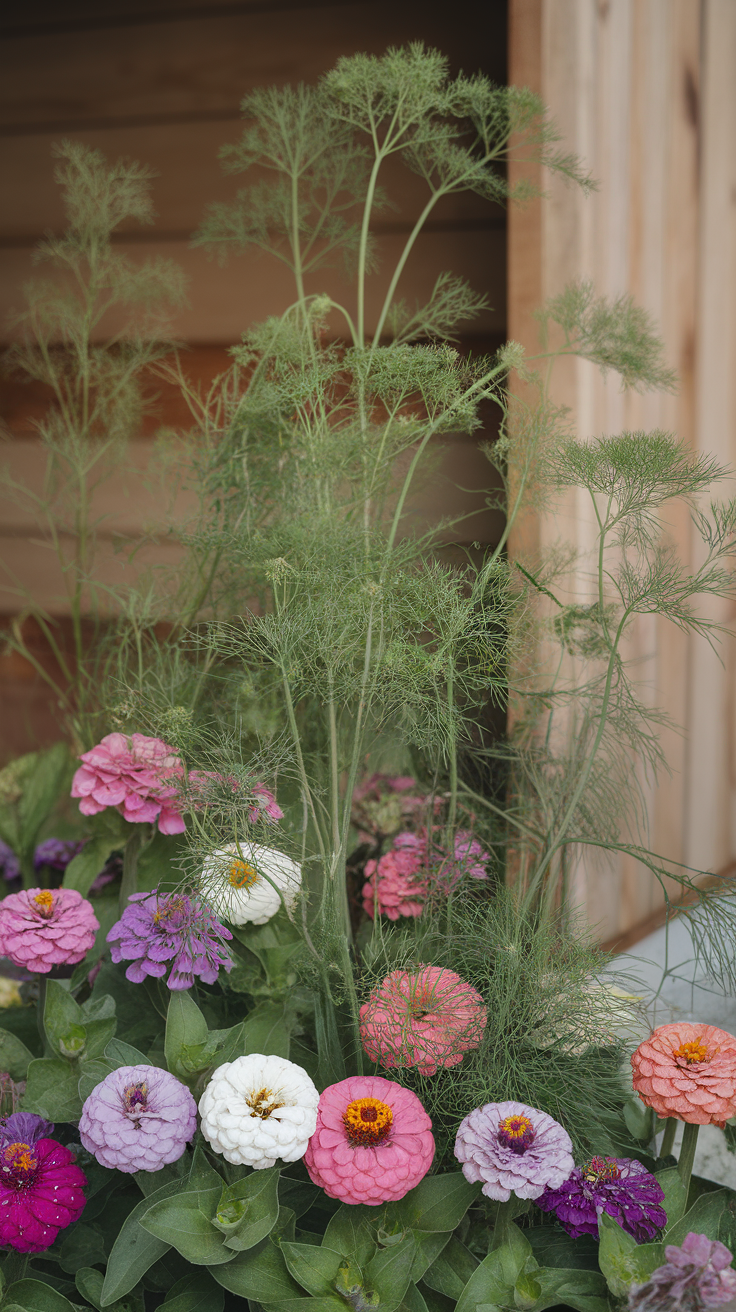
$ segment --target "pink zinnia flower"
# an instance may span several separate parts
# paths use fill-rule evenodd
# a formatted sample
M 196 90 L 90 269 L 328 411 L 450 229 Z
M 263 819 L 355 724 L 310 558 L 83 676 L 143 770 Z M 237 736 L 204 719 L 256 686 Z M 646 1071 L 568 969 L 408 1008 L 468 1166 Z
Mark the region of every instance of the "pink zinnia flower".
M 127 821 L 139 823 L 158 821 L 159 832 L 170 834 L 184 832 L 185 824 L 180 812 L 179 784 L 183 776 L 183 766 L 174 749 L 161 740 L 134 733 L 129 738 L 119 732 L 108 735 L 95 747 L 81 756 L 83 764 L 75 773 L 70 794 L 80 800 L 80 811 L 86 815 L 94 815 L 108 807 L 115 807 Z
M 78 1219 L 86 1203 L 82 1190 L 87 1181 L 69 1149 L 46 1136 L 54 1128 L 38 1116 L 19 1113 L 6 1118 L 0 1130 L 0 1245 L 7 1245 L 20 1252 L 43 1252 L 53 1244 L 60 1230 Z
M 466 1051 L 476 1048 L 480 1044 L 486 1024 L 486 1010 L 480 994 L 451 970 L 422 964 L 416 972 L 392 971 L 381 983 L 360 1010 L 360 1031 L 364 1049 L 370 1058 L 386 1067 L 416 1067 L 422 1074 L 433 1075 L 438 1069 L 458 1064 Z
M 700 1233 L 689 1232 L 680 1245 L 666 1245 L 665 1250 L 666 1263 L 654 1270 L 645 1284 L 630 1288 L 628 1306 L 629 1312 L 670 1312 L 673 1308 L 685 1312 L 699 1312 L 729 1303 L 736 1295 L 736 1274 L 731 1267 L 732 1254 L 725 1245 Z
M 251 790 L 256 798 L 256 803 L 249 812 L 249 820 L 254 823 L 263 816 L 273 822 L 277 822 L 284 818 L 284 812 L 279 806 L 273 793 L 263 783 L 256 783 Z
M 49 890 L 36 888 L 8 895 L 0 904 L 0 955 L 6 956 L 16 965 L 36 973 L 48 973 L 54 965 L 79 963 L 93 945 L 99 924 L 91 905 L 78 891 L 64 888 Z
M 425 843 L 416 835 L 408 832 L 397 835 L 392 848 L 377 861 L 373 858 L 366 863 L 365 872 L 367 879 L 362 891 L 363 905 L 367 915 L 373 919 L 376 906 L 379 913 L 395 921 L 401 916 L 418 917 L 423 912 L 427 891 L 427 883 L 420 873 L 425 853 Z
M 349 1078 L 326 1088 L 320 1097 L 315 1131 L 309 1142 L 304 1159 L 310 1178 L 330 1196 L 346 1203 L 373 1206 L 400 1199 L 424 1177 L 432 1164 L 435 1148 L 430 1119 L 414 1092 L 386 1079 L 374 1076 Z
M 649 1038 L 641 1043 L 631 1058 L 634 1088 L 645 1103 L 653 1108 L 660 1117 L 673 1117 L 692 1124 L 716 1124 L 722 1128 L 727 1120 L 736 1115 L 736 1037 L 713 1026 L 681 1022 L 660 1026 Z

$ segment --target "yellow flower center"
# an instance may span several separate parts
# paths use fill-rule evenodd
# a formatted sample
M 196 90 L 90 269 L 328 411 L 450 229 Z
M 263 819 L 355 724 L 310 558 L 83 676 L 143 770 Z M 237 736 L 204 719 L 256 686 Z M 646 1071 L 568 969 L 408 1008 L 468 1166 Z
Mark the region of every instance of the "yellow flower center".
M 4 1148 L 2 1155 L 2 1166 L 0 1172 L 2 1176 L 10 1178 L 14 1184 L 19 1185 L 29 1183 L 38 1166 L 38 1160 L 29 1144 L 22 1142 L 14 1142 Z
M 33 897 L 32 901 L 42 916 L 46 918 L 50 916 L 53 909 L 54 900 L 52 891 L 48 890 L 42 890 Z
M 265 1087 L 257 1092 L 253 1091 L 247 1099 L 247 1105 L 251 1107 L 250 1117 L 259 1117 L 266 1120 L 273 1111 L 285 1105 L 283 1101 L 278 1101 L 278 1095 Z
M 236 888 L 249 888 L 258 882 L 259 876 L 257 872 L 253 866 L 246 862 L 241 860 L 236 860 L 230 865 L 229 881 L 232 886 Z
M 673 1054 L 675 1058 L 681 1058 L 685 1060 L 688 1065 L 703 1062 L 709 1060 L 707 1047 L 701 1038 L 692 1041 L 683 1043 Z
M 386 1104 L 376 1098 L 366 1097 L 355 1100 L 349 1104 L 343 1115 L 343 1119 L 349 1142 L 355 1146 L 374 1146 L 383 1142 L 389 1135 L 393 1119 L 392 1109 Z
M 582 1168 L 582 1173 L 585 1180 L 590 1183 L 595 1183 L 601 1180 L 608 1180 L 619 1179 L 621 1172 L 615 1160 L 598 1156 L 592 1158 L 588 1164 Z
M 498 1133 L 498 1139 L 517 1154 L 523 1154 L 535 1139 L 535 1130 L 530 1118 L 521 1113 L 510 1115 L 499 1122 Z

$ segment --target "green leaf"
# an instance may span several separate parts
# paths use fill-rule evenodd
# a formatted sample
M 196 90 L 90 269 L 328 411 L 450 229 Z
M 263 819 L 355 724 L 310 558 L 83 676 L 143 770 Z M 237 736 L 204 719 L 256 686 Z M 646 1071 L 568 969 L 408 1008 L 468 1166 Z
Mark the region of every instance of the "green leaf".
M 39 1280 L 28 1278 L 13 1282 L 4 1293 L 8 1305 L 17 1307 L 26 1312 L 75 1312 L 74 1305 L 62 1294 L 47 1284 Z
M 77 1063 L 63 1058 L 40 1058 L 29 1062 L 26 1091 L 23 1102 L 23 1110 L 35 1113 L 53 1122 L 78 1121 L 82 1110 L 82 1104 L 78 1092 L 79 1071 Z
M 599 1215 L 599 1265 L 611 1292 L 617 1297 L 624 1297 L 634 1280 L 635 1266 L 633 1256 L 637 1246 L 635 1240 L 611 1217 L 604 1212 Z
M 105 1059 L 98 1058 L 90 1061 L 82 1061 L 80 1065 L 80 1076 L 78 1082 L 78 1093 L 83 1104 L 92 1092 L 111 1072 L 117 1068 L 113 1063 Z
M 232 1250 L 225 1247 L 224 1238 L 212 1224 L 212 1219 L 220 1192 L 219 1186 L 216 1190 L 185 1190 L 151 1205 L 142 1217 L 140 1223 L 150 1233 L 167 1244 L 177 1249 L 187 1260 L 195 1265 L 211 1266 L 230 1261 L 233 1255 Z
M 13 1034 L 4 1029 L 0 1029 L 0 1069 L 8 1073 L 13 1080 L 19 1081 L 26 1078 L 29 1063 L 33 1060 L 33 1055 L 23 1042 Z
M 106 835 L 91 839 L 67 866 L 61 886 L 79 891 L 83 897 L 87 897 L 92 884 L 112 853 L 120 844 L 111 837 Z
M 208 1035 L 207 1023 L 200 1009 L 186 991 L 172 992 L 167 1012 L 164 1048 L 168 1070 L 178 1076 L 189 1075 L 190 1071 L 184 1071 L 183 1062 L 186 1048 L 205 1043 Z
M 479 1264 L 478 1260 L 455 1235 L 451 1235 L 447 1244 L 422 1277 L 424 1284 L 433 1290 L 454 1300 L 459 1299 L 465 1287 Z
M 222 1312 L 224 1305 L 224 1292 L 215 1282 L 207 1271 L 199 1270 L 188 1275 L 173 1285 L 166 1295 L 162 1306 L 169 1312 Z
M 97 1226 L 80 1221 L 63 1233 L 58 1259 L 61 1269 L 72 1276 L 81 1267 L 92 1266 L 105 1263 L 107 1254 L 102 1231 Z
M 421 1231 L 452 1231 L 457 1227 L 471 1204 L 480 1195 L 480 1185 L 469 1183 L 461 1172 L 427 1177 L 398 1203 L 389 1206 L 387 1214 L 391 1223 Z
M 652 1109 L 646 1106 L 637 1095 L 627 1099 L 623 1107 L 623 1114 L 626 1127 L 634 1138 L 646 1144 L 651 1143 L 655 1130 L 655 1115 Z
M 478 1305 L 514 1303 L 513 1288 L 521 1272 L 518 1268 L 510 1280 L 506 1268 L 509 1264 L 504 1258 L 503 1249 L 497 1249 L 490 1253 L 474 1271 L 457 1302 L 456 1312 L 474 1312 Z
M 282 1169 L 279 1180 L 279 1199 L 282 1205 L 286 1205 L 293 1209 L 297 1218 L 302 1217 L 319 1197 L 324 1197 L 321 1190 L 309 1180 L 302 1180 L 294 1179 L 284 1174 Z M 358 1210 L 353 1206 L 352 1211 Z
M 236 1251 L 246 1250 L 261 1242 L 272 1230 L 278 1218 L 279 1210 L 278 1192 L 280 1168 L 273 1168 L 257 1171 L 234 1184 L 223 1189 L 213 1220 L 214 1226 L 224 1234 L 226 1247 Z
M 20 849 L 23 854 L 30 854 L 37 843 L 39 832 L 66 787 L 70 764 L 70 752 L 67 743 L 61 742 L 38 754 L 34 767 L 25 784 L 18 808 Z
M 324 1237 L 324 1244 L 347 1257 L 354 1258 L 359 1266 L 364 1267 L 375 1253 L 376 1245 L 369 1223 L 369 1215 L 374 1210 L 360 1205 L 347 1205 L 343 1204 L 328 1222 Z
M 174 1181 L 166 1184 L 136 1205 L 125 1221 L 115 1241 L 108 1260 L 101 1302 L 103 1307 L 107 1307 L 130 1291 L 154 1263 L 160 1259 L 170 1248 L 169 1244 L 155 1237 L 141 1226 L 140 1220 L 153 1203 L 179 1193 L 182 1187 L 180 1181 Z
M 282 1254 L 268 1237 L 259 1247 L 241 1253 L 226 1265 L 216 1266 L 210 1271 L 215 1280 L 227 1290 L 241 1297 L 263 1303 L 271 1303 L 275 1300 L 298 1299 L 302 1294 L 301 1288 L 290 1276 Z
M 44 1031 L 51 1046 L 57 1054 L 61 1056 L 63 1039 L 75 1029 L 80 1030 L 85 1037 L 84 1012 L 71 995 L 69 988 L 60 981 L 49 979 L 46 983 L 46 991 L 43 1018 Z
M 667 1228 L 673 1226 L 684 1214 L 687 1201 L 687 1191 L 676 1167 L 669 1167 L 657 1173 L 656 1178 L 664 1193 L 663 1206 L 667 1215 Z
M 382 1312 L 391 1312 L 399 1306 L 409 1285 L 412 1267 L 416 1256 L 417 1246 L 415 1237 L 409 1233 L 399 1244 L 378 1251 L 365 1268 L 365 1276 L 366 1286 L 378 1293 Z
M 708 1239 L 717 1240 L 721 1219 L 730 1197 L 730 1191 L 726 1189 L 718 1189 L 700 1195 L 690 1209 L 671 1227 L 667 1228 L 664 1238 L 668 1244 L 680 1245 L 688 1233 L 693 1232 L 706 1235 Z
M 603 1276 L 597 1272 L 577 1268 L 565 1270 L 560 1268 L 544 1269 L 540 1268 L 533 1273 L 532 1280 L 540 1292 L 534 1304 L 516 1302 L 516 1306 L 525 1307 L 531 1312 L 543 1312 L 543 1309 L 562 1306 L 573 1309 L 577 1312 L 610 1312 L 610 1305 Z
M 410 1283 L 400 1307 L 400 1312 L 429 1312 L 426 1300 L 415 1284 Z
M 536 1274 L 522 1272 L 518 1278 L 514 1287 L 514 1300 L 517 1308 L 528 1309 L 536 1308 L 541 1300 L 542 1288 Z
M 426 1271 L 433 1263 L 447 1244 L 450 1238 L 449 1232 L 413 1232 L 417 1245 L 417 1252 L 411 1269 L 410 1280 L 415 1283 L 422 1279 Z
M 288 1059 L 289 1055 L 290 1036 L 285 1007 L 281 1003 L 269 1002 L 260 1002 L 247 1016 L 244 1026 L 244 1050 L 246 1054 L 255 1053 L 281 1056 Z
M 116 1069 L 122 1066 L 146 1065 L 150 1064 L 145 1054 L 138 1049 L 118 1038 L 114 1038 L 108 1042 L 103 1055 Z
M 102 1273 L 91 1267 L 82 1267 L 75 1273 L 75 1283 L 78 1291 L 84 1299 L 100 1312 L 102 1307 L 101 1299 L 104 1277 Z
M 281 1251 L 290 1273 L 306 1291 L 314 1297 L 333 1296 L 335 1292 L 335 1280 L 342 1261 L 342 1255 L 331 1248 L 307 1244 L 282 1242 Z

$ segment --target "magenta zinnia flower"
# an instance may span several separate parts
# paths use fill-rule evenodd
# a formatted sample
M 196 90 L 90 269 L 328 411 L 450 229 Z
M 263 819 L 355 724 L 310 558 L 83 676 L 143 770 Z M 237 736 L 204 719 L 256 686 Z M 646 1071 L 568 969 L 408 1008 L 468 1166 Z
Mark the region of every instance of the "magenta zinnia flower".
M 536 1202 L 543 1211 L 553 1212 L 565 1230 L 574 1238 L 584 1234 L 598 1235 L 598 1215 L 603 1212 L 611 1216 L 639 1243 L 649 1243 L 666 1224 L 666 1213 L 662 1205 L 664 1195 L 660 1185 L 641 1163 L 633 1159 L 594 1157 L 586 1164 L 575 1169 L 563 1185 L 549 1188 Z
M 433 1075 L 438 1068 L 458 1065 L 466 1051 L 476 1048 L 480 1044 L 486 1024 L 486 1011 L 480 994 L 451 970 L 422 964 L 415 972 L 393 971 L 381 983 L 360 1010 L 360 1031 L 364 1049 L 371 1059 L 387 1067 L 416 1067 L 422 1074 Z
M 105 1167 L 127 1173 L 139 1171 L 155 1172 L 180 1158 L 196 1130 L 196 1104 L 189 1090 L 172 1074 L 158 1067 L 139 1065 L 116 1069 L 96 1087 L 85 1101 L 79 1125 L 80 1138 L 83 1145 Z
M 455 1145 L 455 1156 L 462 1164 L 463 1174 L 470 1183 L 483 1183 L 482 1194 L 499 1201 L 508 1201 L 513 1194 L 522 1199 L 537 1199 L 548 1185 L 554 1187 L 565 1183 L 574 1167 L 571 1139 L 562 1126 L 546 1113 L 513 1101 L 487 1104 L 470 1112 L 459 1125 Z
M 86 1203 L 82 1190 L 87 1181 L 69 1149 L 48 1137 L 54 1126 L 32 1114 L 15 1113 L 0 1123 L 0 1245 L 9 1245 L 19 1252 L 42 1252 L 53 1244 L 60 1230 L 78 1219 Z
M 8 895 L 0 904 L 0 955 L 6 956 L 17 965 L 33 972 L 48 973 L 55 964 L 75 964 L 82 960 L 94 943 L 99 924 L 90 903 L 76 890 L 61 888 L 55 890 L 31 889 Z
M 132 963 L 126 970 L 126 976 L 131 982 L 142 983 L 148 975 L 161 978 L 167 974 L 168 962 L 173 964 L 166 984 L 173 990 L 190 988 L 198 975 L 207 984 L 215 984 L 221 965 L 228 971 L 233 965 L 222 939 L 232 939 L 232 933 L 215 918 L 207 907 L 183 893 L 159 895 L 157 889 L 149 893 L 132 894 L 121 918 L 107 934 L 113 962 L 128 961 Z
M 374 1076 L 349 1078 L 326 1088 L 320 1097 L 315 1131 L 309 1141 L 304 1159 L 310 1178 L 330 1196 L 346 1203 L 373 1206 L 400 1199 L 421 1180 L 430 1168 L 435 1150 L 430 1119 L 414 1092 L 386 1079 Z
M 654 1271 L 645 1284 L 633 1287 L 629 1293 L 629 1312 L 694 1312 L 722 1306 L 736 1297 L 736 1273 L 730 1268 L 733 1256 L 725 1245 L 702 1234 L 690 1232 L 680 1246 L 670 1245 L 665 1246 L 666 1263 Z
M 408 832 L 397 836 L 391 849 L 377 861 L 371 858 L 365 865 L 366 882 L 362 890 L 363 906 L 369 917 L 373 918 L 375 910 L 393 920 L 397 920 L 400 916 L 417 917 L 423 912 L 427 891 L 427 882 L 421 873 L 425 852 L 425 843 L 416 835 Z
M 183 774 L 183 766 L 174 749 L 159 739 L 135 733 L 128 737 L 120 733 L 108 734 L 96 747 L 80 756 L 83 763 L 74 776 L 70 795 L 80 799 L 80 811 L 86 815 L 94 815 L 108 807 L 115 807 L 128 822 L 158 822 L 158 831 L 168 834 L 184 832 L 185 824 L 180 812 L 179 789 Z

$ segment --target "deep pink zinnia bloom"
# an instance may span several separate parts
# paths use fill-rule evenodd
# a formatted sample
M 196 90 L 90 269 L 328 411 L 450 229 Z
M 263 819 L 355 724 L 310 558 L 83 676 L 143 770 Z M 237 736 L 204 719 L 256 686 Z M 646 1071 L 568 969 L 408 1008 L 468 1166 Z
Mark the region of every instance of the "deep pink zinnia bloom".
M 91 905 L 78 891 L 64 888 L 49 890 L 36 888 L 8 895 L 0 904 L 0 955 L 8 957 L 16 965 L 36 973 L 48 973 L 54 965 L 79 963 L 93 945 L 99 924 Z
M 421 964 L 415 972 L 393 971 L 380 984 L 360 1010 L 360 1031 L 364 1049 L 371 1059 L 387 1067 L 416 1067 L 420 1073 L 432 1075 L 440 1068 L 458 1064 L 466 1051 L 476 1048 L 480 1044 L 486 1024 L 486 1010 L 480 994 L 452 970 Z
M 425 844 L 417 835 L 408 832 L 397 835 L 392 848 L 377 861 L 373 858 L 366 863 L 365 872 L 367 878 L 362 890 L 363 906 L 369 917 L 374 918 L 375 910 L 392 920 L 397 920 L 400 916 L 417 917 L 422 914 L 427 893 L 426 871 L 422 878 L 422 866 L 426 850 Z
M 78 1219 L 86 1203 L 82 1190 L 88 1181 L 68 1148 L 45 1136 L 54 1128 L 39 1117 L 21 1113 L 8 1117 L 0 1126 L 0 1245 L 9 1245 L 19 1252 L 43 1252 L 53 1244 L 60 1230 Z
M 70 794 L 80 800 L 80 811 L 86 815 L 94 815 L 108 807 L 116 808 L 127 821 L 137 823 L 157 821 L 159 831 L 166 834 L 183 833 L 185 824 L 180 812 L 180 784 L 183 777 L 183 766 L 174 749 L 159 739 L 135 733 L 128 737 L 120 733 L 108 734 L 95 748 L 81 755 L 82 765 L 75 773 Z
M 346 1203 L 373 1206 L 400 1199 L 424 1177 L 431 1166 L 435 1150 L 430 1119 L 414 1092 L 386 1079 L 374 1076 L 349 1078 L 326 1088 L 320 1097 L 315 1131 L 310 1139 L 304 1159 L 310 1178 L 330 1196 Z

